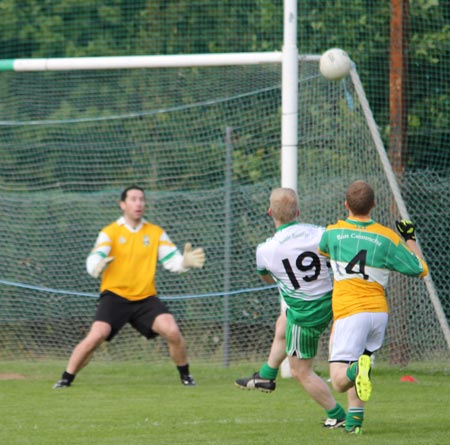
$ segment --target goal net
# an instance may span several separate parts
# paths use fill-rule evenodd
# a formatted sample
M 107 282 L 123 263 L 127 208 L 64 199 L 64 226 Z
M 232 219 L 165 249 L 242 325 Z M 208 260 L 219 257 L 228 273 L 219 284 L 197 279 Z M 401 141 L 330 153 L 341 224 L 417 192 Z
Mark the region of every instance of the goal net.
M 158 293 L 174 314 L 187 341 L 191 361 L 216 364 L 265 359 L 269 350 L 279 306 L 277 290 L 263 285 L 255 272 L 255 247 L 273 233 L 272 222 L 266 215 L 271 188 L 280 185 L 281 69 L 279 63 L 242 66 L 16 73 L 6 72 L 0 75 L 0 231 L 2 238 L 0 273 L 0 359 L 67 358 L 74 346 L 84 337 L 92 321 L 98 295 L 98 283 L 85 272 L 85 260 L 100 229 L 120 216 L 119 198 L 122 188 L 134 183 L 146 188 L 148 219 L 164 228 L 180 248 L 188 241 L 205 249 L 207 259 L 204 269 L 178 275 L 160 269 L 157 275 Z M 399 212 L 351 77 L 339 82 L 329 82 L 319 75 L 317 61 L 299 61 L 298 182 L 302 221 L 325 225 L 345 216 L 344 193 L 349 182 L 363 178 L 373 185 L 378 200 L 373 217 L 392 228 Z M 431 359 L 449 360 L 448 346 L 424 281 L 393 274 L 388 290 L 391 316 L 386 342 L 376 359 L 400 364 Z M 94 357 L 98 360 L 140 359 L 155 363 L 169 359 L 164 340 L 146 341 L 128 326 L 110 343 L 104 344 Z M 324 338 L 319 355 L 326 359 L 328 341 Z

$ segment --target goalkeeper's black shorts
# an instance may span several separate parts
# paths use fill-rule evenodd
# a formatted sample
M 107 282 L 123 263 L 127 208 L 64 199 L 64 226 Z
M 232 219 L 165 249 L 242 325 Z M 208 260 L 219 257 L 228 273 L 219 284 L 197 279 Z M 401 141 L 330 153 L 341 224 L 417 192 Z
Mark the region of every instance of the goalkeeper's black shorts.
M 156 296 L 150 296 L 144 299 L 136 301 L 128 300 L 112 292 L 106 290 L 102 292 L 98 301 L 97 309 L 94 317 L 95 321 L 102 321 L 111 325 L 111 332 L 106 340 L 109 341 L 115 336 L 126 323 L 130 323 L 136 330 L 148 339 L 155 338 L 158 334 L 151 329 L 156 316 L 170 312 L 166 305 Z

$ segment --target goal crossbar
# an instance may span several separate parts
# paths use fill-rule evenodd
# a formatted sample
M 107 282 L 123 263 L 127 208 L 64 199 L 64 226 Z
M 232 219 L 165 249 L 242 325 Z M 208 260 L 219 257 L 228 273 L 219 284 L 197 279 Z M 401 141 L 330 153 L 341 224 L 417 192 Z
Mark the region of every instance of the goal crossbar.
M 55 71 L 78 70 L 127 69 L 183 67 L 208 66 L 247 65 L 275 63 L 281 63 L 282 59 L 282 52 L 250 52 L 248 53 L 225 53 L 203 54 L 169 55 L 129 56 L 105 57 L 40 58 L 8 59 L 0 60 L 0 71 L 14 71 L 18 72 L 35 71 Z

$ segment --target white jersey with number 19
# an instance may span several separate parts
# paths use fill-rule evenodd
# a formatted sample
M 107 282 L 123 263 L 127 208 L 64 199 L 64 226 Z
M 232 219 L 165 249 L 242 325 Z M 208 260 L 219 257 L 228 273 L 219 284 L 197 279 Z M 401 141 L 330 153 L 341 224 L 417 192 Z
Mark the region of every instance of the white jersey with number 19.
M 318 245 L 325 229 L 315 225 L 293 222 L 279 227 L 273 236 L 257 247 L 256 254 L 257 272 L 261 275 L 271 274 L 278 286 L 282 296 L 288 306 L 287 317 L 295 322 L 307 326 L 312 326 L 325 322 L 331 315 L 331 299 L 332 281 L 325 257 L 318 254 Z

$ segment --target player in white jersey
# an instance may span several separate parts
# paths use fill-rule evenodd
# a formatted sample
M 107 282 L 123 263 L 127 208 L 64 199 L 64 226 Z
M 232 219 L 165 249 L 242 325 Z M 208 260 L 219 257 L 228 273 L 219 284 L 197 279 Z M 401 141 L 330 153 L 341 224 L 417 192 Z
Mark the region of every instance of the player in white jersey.
M 257 271 L 265 283 L 276 283 L 287 307 L 286 314 L 286 349 L 292 374 L 310 395 L 328 413 L 324 426 L 334 428 L 343 425 L 346 414 L 341 405 L 336 402 L 326 382 L 315 373 L 312 366 L 316 355 L 320 336 L 328 326 L 332 318 L 331 301 L 332 282 L 325 257 L 318 254 L 318 247 L 324 228 L 298 222 L 299 208 L 297 194 L 291 188 L 276 188 L 271 193 L 268 213 L 273 219 L 276 229 L 275 234 L 257 247 L 256 256 Z M 250 378 L 235 382 L 241 387 L 256 386 L 262 379 L 258 372 Z

